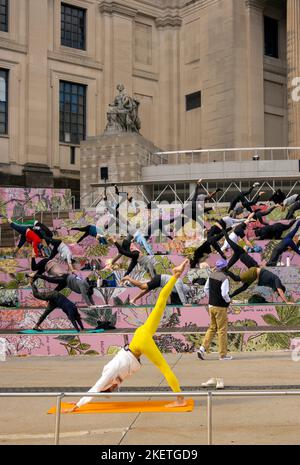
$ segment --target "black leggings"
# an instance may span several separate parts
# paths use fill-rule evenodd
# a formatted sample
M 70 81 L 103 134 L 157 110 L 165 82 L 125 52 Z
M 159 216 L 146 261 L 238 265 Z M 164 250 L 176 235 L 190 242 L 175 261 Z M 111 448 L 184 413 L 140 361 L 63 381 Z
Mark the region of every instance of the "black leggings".
M 67 287 L 67 278 L 68 274 L 66 274 L 60 277 L 51 277 L 44 275 L 40 275 L 39 278 L 45 280 L 45 281 L 53 284 L 57 284 L 57 286 L 54 290 L 58 292 L 62 290 Z
M 234 211 L 235 206 L 240 202 L 248 202 L 246 198 L 246 196 L 250 195 L 254 188 L 254 186 L 253 186 L 246 192 L 239 192 L 234 198 L 231 202 L 228 212 L 229 214 L 233 209 Z
M 31 262 L 31 270 L 33 271 L 37 271 L 36 275 L 41 274 L 43 274 L 45 271 L 46 265 L 50 260 L 50 258 L 44 258 L 42 259 L 37 263 L 34 257 L 32 257 Z
M 252 201 L 249 201 L 246 199 L 241 200 L 241 202 L 244 208 L 248 210 L 251 213 L 253 213 L 252 206 L 256 205 L 256 204 L 260 197 L 259 192 L 253 199 Z
M 221 256 L 224 259 L 226 259 L 226 255 L 222 252 L 220 245 L 219 246 L 218 242 L 223 236 L 224 234 L 223 232 L 220 234 L 207 239 L 194 253 L 193 259 L 190 260 L 190 264 L 191 268 L 195 268 L 199 262 L 205 255 L 209 255 L 212 251 L 212 248 L 216 250 Z
M 88 226 L 80 227 L 71 228 L 71 230 L 84 232 L 84 234 L 78 239 L 77 244 L 84 240 L 84 239 L 90 235 L 90 225 L 86 225 Z
M 257 267 L 259 266 L 257 262 L 241 247 L 233 241 L 232 241 L 227 233 L 228 232 L 224 232 L 225 237 L 227 242 L 230 246 L 232 249 L 234 253 L 232 257 L 231 257 L 227 266 L 227 269 L 229 269 L 239 260 L 248 268 Z
M 150 240 L 149 239 L 155 232 L 159 230 L 161 233 L 163 235 L 170 239 L 172 239 L 172 236 L 169 235 L 165 229 L 165 224 L 163 223 L 170 224 L 174 223 L 175 219 L 173 217 L 172 219 L 164 221 L 161 219 L 159 219 L 150 224 L 147 231 L 147 235 L 145 237 L 146 240 Z
M 59 293 L 56 291 L 46 291 L 40 292 L 34 284 L 32 287 L 33 296 L 40 300 L 47 301 L 48 305 L 46 309 L 40 317 L 35 327 L 39 327 L 46 318 L 57 308 L 58 308 L 57 301 L 59 297 Z M 72 306 L 72 310 L 69 315 L 65 311 L 66 314 L 76 330 L 76 331 L 80 331 L 80 327 L 84 331 L 84 327 L 79 313 L 75 305 Z
M 296 220 L 297 219 L 293 220 L 288 224 L 276 223 L 275 224 L 258 229 L 255 229 L 255 233 L 256 237 L 258 237 L 262 240 L 271 240 L 273 239 L 278 240 L 282 238 L 282 234 L 286 231 L 290 229 L 296 221 Z
M 268 209 L 269 210 L 263 211 L 259 210 L 255 211 L 254 218 L 262 224 L 266 225 L 268 224 L 264 222 L 263 217 L 267 216 L 277 207 L 275 206 L 272 207 Z

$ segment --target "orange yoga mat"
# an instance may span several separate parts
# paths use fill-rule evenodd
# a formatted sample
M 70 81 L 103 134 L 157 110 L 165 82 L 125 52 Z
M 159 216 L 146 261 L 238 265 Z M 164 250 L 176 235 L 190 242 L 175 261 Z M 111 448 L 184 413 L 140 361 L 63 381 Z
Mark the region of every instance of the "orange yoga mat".
M 191 412 L 194 407 L 194 399 L 187 399 L 187 405 L 183 407 L 169 408 L 165 407 L 166 404 L 172 402 L 172 398 L 169 402 L 168 400 L 162 401 L 150 401 L 128 402 L 92 402 L 82 407 L 77 411 L 73 412 L 73 414 L 89 414 L 112 413 L 129 413 L 152 412 Z M 62 403 L 61 406 L 62 409 L 68 408 L 74 404 L 67 403 Z M 56 407 L 53 407 L 46 413 L 51 414 L 56 414 Z

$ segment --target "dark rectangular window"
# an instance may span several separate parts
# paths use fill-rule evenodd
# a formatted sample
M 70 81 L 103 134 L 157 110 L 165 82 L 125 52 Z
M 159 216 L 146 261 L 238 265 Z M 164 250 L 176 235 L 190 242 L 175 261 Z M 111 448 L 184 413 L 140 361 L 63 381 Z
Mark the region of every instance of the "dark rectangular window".
M 276 20 L 272 18 L 265 16 L 264 19 L 264 29 L 265 51 L 265 55 L 268 56 L 275 58 L 279 58 L 279 22 Z
M 8 70 L 2 69 L 0 69 L 0 134 L 7 134 L 8 132 Z
M 188 95 L 186 95 L 186 111 L 188 111 L 201 107 L 201 91 L 199 91 Z
M 84 85 L 72 83 L 73 82 L 60 81 L 60 141 L 63 142 L 73 144 L 79 144 L 81 140 L 85 140 L 86 128 L 86 86 Z
M 75 165 L 76 161 L 76 148 L 73 146 L 71 146 L 70 149 L 70 163 L 71 165 Z
M 0 31 L 7 32 L 8 32 L 8 22 L 9 18 L 8 11 L 8 0 L 0 0 Z
M 61 3 L 61 44 L 65 46 L 78 49 L 85 50 L 86 20 L 86 10 L 69 4 Z

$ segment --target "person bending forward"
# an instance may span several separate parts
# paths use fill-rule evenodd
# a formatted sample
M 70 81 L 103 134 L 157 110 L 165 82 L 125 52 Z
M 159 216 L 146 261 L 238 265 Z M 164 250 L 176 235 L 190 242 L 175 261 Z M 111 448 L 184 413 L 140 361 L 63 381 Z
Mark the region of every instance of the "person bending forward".
M 101 377 L 90 390 L 91 393 L 100 392 L 112 392 L 127 378 L 131 376 L 141 368 L 140 357 L 144 355 L 161 371 L 172 390 L 174 392 L 179 394 L 176 401 L 167 405 L 168 408 L 185 406 L 186 402 L 182 395 L 180 395 L 181 390 L 178 380 L 161 353 L 153 338 L 163 315 L 168 299 L 175 285 L 177 280 L 183 272 L 188 260 L 185 260 L 181 265 L 173 269 L 173 276 L 160 292 L 157 302 L 153 310 L 144 324 L 135 331 L 133 338 L 129 346 L 122 349 L 117 354 L 104 368 Z M 82 397 L 71 409 L 63 409 L 63 413 L 74 412 L 84 405 L 92 401 L 93 397 Z

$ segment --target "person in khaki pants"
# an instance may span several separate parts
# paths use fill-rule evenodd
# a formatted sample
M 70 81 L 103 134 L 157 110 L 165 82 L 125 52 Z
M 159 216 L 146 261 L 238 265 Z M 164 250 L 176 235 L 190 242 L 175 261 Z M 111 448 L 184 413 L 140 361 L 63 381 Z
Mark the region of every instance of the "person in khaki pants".
M 216 265 L 216 271 L 210 275 L 209 279 L 206 282 L 204 289 L 205 294 L 209 296 L 209 311 L 211 322 L 208 330 L 207 331 L 203 342 L 197 353 L 199 358 L 200 359 L 204 360 L 205 356 L 205 352 L 209 349 L 211 343 L 215 335 L 218 334 L 218 340 L 220 360 L 230 360 L 233 358 L 227 355 L 227 336 L 228 320 L 227 311 L 230 303 L 229 290 L 229 280 L 222 270 L 227 266 L 227 260 L 219 260 Z

